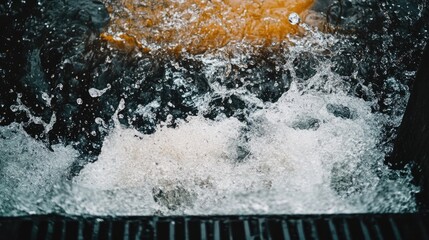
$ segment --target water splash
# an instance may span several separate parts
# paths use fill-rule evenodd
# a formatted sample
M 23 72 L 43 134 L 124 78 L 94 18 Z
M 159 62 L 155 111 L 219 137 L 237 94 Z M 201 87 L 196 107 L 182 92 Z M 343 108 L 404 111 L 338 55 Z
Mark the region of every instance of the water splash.
M 291 13 L 290 15 L 289 13 L 289 17 L 288 19 L 291 24 L 294 25 L 298 24 L 300 22 L 300 18 L 298 14 L 296 13 Z
M 91 88 L 89 89 L 88 92 L 89 93 L 91 97 L 96 98 L 101 96 L 111 88 L 111 86 L 109 83 L 106 88 L 99 90 L 101 89 Z
M 0 166 L 2 183 L 1 215 L 12 215 L 57 212 L 75 214 L 115 215 L 186 214 L 242 214 L 297 213 L 392 212 L 416 212 L 415 194 L 420 190 L 413 185 L 410 170 L 392 171 L 382 161 L 390 150 L 385 128 L 398 126 L 409 94 L 407 82 L 415 74 L 412 70 L 384 79 L 388 72 L 401 67 L 402 59 L 408 54 L 386 54 L 376 65 L 372 61 L 380 58 L 354 35 L 320 32 L 318 28 L 303 21 L 297 23 L 303 32 L 301 36 L 287 36 L 287 48 L 284 42 L 262 49 L 239 41 L 230 49 L 222 47 L 197 55 L 185 51 L 179 53 L 179 58 L 161 59 L 158 67 L 165 73 L 151 77 L 152 66 L 158 64 L 158 59 L 147 57 L 143 52 L 127 55 L 136 65 L 109 85 L 103 81 L 76 88 L 90 95 L 77 101 L 79 94 L 70 93 L 71 103 L 82 109 L 94 102 L 104 103 L 103 112 L 92 109 L 94 129 L 79 128 L 79 132 L 92 136 L 106 136 L 97 162 L 85 165 L 78 176 L 70 176 L 70 170 L 78 162 L 84 162 L 72 148 L 54 144 L 52 153 L 43 143 L 33 141 L 18 124 L 0 128 L 2 149 Z M 15 104 L 7 106 L 14 114 L 22 113 L 44 127 L 47 134 L 55 124 L 55 113 L 49 123 L 42 121 L 18 99 Z M 101 52 L 108 51 L 105 61 L 95 72 L 101 76 L 119 64 L 120 54 L 102 47 Z M 397 36 L 383 30 L 373 34 L 369 40 L 382 39 L 381 52 L 386 53 L 393 49 Z M 66 69 L 77 62 L 67 59 L 59 67 Z M 141 128 L 152 125 L 154 134 L 144 134 Z M 58 89 L 70 91 L 68 84 L 55 83 Z M 49 108 L 47 95 L 40 94 Z M 343 20 L 352 22 L 357 14 Z M 150 45 L 160 50 L 166 46 Z M 66 106 L 72 111 L 74 106 Z M 37 181 L 31 182 L 34 175 Z M 89 140 L 77 138 L 82 142 Z

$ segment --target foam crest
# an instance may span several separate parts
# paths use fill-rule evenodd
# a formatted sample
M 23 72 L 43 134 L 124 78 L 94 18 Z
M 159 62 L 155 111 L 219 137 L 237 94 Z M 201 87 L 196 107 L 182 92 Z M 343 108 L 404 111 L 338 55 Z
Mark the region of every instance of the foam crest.
M 231 143 L 239 136 L 239 129 L 242 124 L 237 119 L 231 119 L 219 122 L 210 121 L 200 117 L 193 117 L 181 122 L 177 128 L 161 127 L 154 135 L 143 135 L 135 130 L 117 128 L 108 136 L 103 145 L 102 152 L 97 162 L 87 165 L 75 181 L 80 184 L 97 189 L 110 189 L 135 187 L 150 184 L 155 185 L 164 180 L 189 180 L 188 175 L 201 180 L 212 177 L 209 170 L 217 167 L 226 167 L 222 171 L 231 172 L 232 168 L 228 166 L 228 162 L 233 158 L 233 151 L 229 150 Z
M 196 116 L 178 123 L 178 127 L 170 128 L 161 124 L 153 135 L 143 135 L 132 129 L 116 128 L 105 140 L 102 151 L 97 162 L 88 165 L 74 181 L 77 185 L 96 190 L 114 190 L 118 202 L 131 202 L 136 198 L 141 200 L 119 209 L 121 213 L 132 214 L 131 209 L 139 214 L 199 214 L 288 213 L 324 213 L 382 211 L 391 211 L 395 212 L 416 209 L 412 194 L 418 190 L 411 185 L 409 177 L 403 178 L 383 165 L 384 152 L 378 145 L 381 135 L 381 129 L 385 116 L 371 112 L 371 104 L 360 99 L 339 93 L 327 93 L 313 92 L 304 94 L 295 88 L 291 90 L 276 103 L 253 113 L 245 123 L 233 118 L 221 118 L 215 121 Z M 112 208 L 118 208 L 117 202 Z

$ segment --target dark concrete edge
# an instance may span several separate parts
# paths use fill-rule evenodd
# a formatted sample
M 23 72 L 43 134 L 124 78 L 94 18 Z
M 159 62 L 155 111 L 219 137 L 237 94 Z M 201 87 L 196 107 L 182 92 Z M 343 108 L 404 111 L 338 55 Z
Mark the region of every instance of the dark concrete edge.
M 420 65 L 415 77 L 408 104 L 396 137 L 392 154 L 386 158 L 386 162 L 395 169 L 400 169 L 407 165 L 411 165 L 413 169 L 414 182 L 421 187 L 421 192 L 416 196 L 421 210 L 429 210 L 429 121 L 429 69 L 429 41 L 425 47 Z

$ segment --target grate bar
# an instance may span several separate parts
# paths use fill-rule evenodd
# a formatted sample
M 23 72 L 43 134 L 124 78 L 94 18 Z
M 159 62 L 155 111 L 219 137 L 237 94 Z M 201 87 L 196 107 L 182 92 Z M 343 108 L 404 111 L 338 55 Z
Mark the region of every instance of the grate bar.
M 382 240 L 384 240 L 384 238 L 379 225 L 378 224 L 376 219 L 374 219 L 374 223 L 373 221 L 375 231 L 377 238 L 377 239 Z
M 124 233 L 123 240 L 130 240 L 129 225 L 130 227 L 129 221 L 126 221 L 124 227 Z
M 98 239 L 99 232 L 99 228 L 100 226 L 98 221 L 95 221 L 94 223 L 92 235 L 92 240 L 98 240 L 99 238 Z
M 201 233 L 200 238 L 203 239 L 207 239 L 206 223 L 205 222 L 201 222 L 200 225 Z
M 138 240 L 142 238 L 141 233 L 142 235 L 142 229 L 143 231 L 142 227 L 143 229 L 142 223 L 139 222 L 137 226 L 138 226 L 136 234 L 134 240 Z
M 360 226 L 365 240 L 371 240 L 370 234 L 368 228 L 362 218 L 360 221 Z
M 310 218 L 309 222 L 311 229 L 311 238 L 315 240 L 319 240 L 319 238 L 316 225 L 314 221 L 311 219 Z
M 244 231 L 246 239 L 251 239 L 252 237 L 252 235 L 250 229 L 250 225 L 248 220 L 245 220 L 244 223 Z
M 173 221 L 171 221 L 169 225 L 169 238 L 170 240 L 174 240 L 175 238 L 175 222 Z M 185 228 L 185 233 L 186 231 L 186 226 Z M 185 237 L 186 240 L 189 239 Z
M 306 238 L 303 225 L 303 221 L 300 219 L 298 219 L 297 222 L 297 227 L 296 225 L 298 232 L 298 238 L 303 240 L 307 239 Z
M 352 236 L 346 219 L 342 219 L 342 221 L 341 221 L 344 232 L 345 238 L 347 240 L 352 240 L 352 239 L 351 235 Z
M 78 228 L 78 240 L 84 240 L 83 231 L 84 226 L 84 222 L 83 221 L 79 221 Z
M 45 240 L 51 240 L 53 239 L 54 229 L 54 222 L 50 220 L 48 221 L 47 222 L 47 231 Z
M 265 239 L 264 237 L 264 233 L 266 233 L 264 225 L 266 225 L 265 223 L 265 219 L 263 218 L 259 218 L 258 221 L 259 238 L 260 239 Z
M 285 240 L 291 240 L 291 238 L 290 233 L 288 228 L 288 224 L 286 220 L 283 220 L 282 223 L 283 236 Z
M 219 221 L 215 221 L 214 224 L 214 239 L 216 240 L 220 240 L 220 230 Z
M 38 221 L 34 221 L 32 225 L 31 232 L 31 240 L 37 240 L 38 232 L 39 230 Z
M 397 240 L 401 240 L 402 238 L 399 230 L 396 224 L 394 219 L 390 218 L 389 221 L 391 227 L 395 238 Z
M 335 225 L 332 220 L 333 219 L 329 219 L 329 221 L 328 221 L 330 233 L 332 234 L 332 240 L 339 240 L 337 230 Z

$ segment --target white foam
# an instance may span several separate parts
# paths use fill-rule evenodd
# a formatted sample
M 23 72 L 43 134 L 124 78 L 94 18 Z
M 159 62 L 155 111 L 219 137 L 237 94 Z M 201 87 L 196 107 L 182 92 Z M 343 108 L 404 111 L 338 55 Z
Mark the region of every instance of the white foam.
M 381 125 L 385 115 L 371 113 L 370 103 L 339 93 L 327 94 L 316 92 L 303 94 L 297 90 L 291 90 L 276 103 L 251 115 L 247 125 L 234 118 L 224 118 L 217 121 L 208 120 L 198 116 L 179 123 L 177 129 L 160 125 L 156 133 L 144 136 L 132 129 L 116 128 L 105 140 L 101 154 L 97 162 L 87 165 L 74 182 L 78 185 L 97 190 L 114 190 L 118 196 L 111 206 L 116 211 L 126 214 L 152 214 L 161 212 L 165 214 L 222 214 L 265 213 L 327 213 L 381 211 L 400 211 L 414 209 L 415 205 L 412 201 L 412 192 L 417 190 L 406 180 L 402 180 L 383 165 L 384 152 L 377 144 L 381 137 Z M 354 119 L 337 117 L 327 111 L 326 104 L 341 104 L 350 108 Z M 311 117 L 319 120 L 319 129 L 304 129 L 294 128 L 295 123 Z M 154 201 L 158 190 L 166 194 L 159 196 L 170 199 Z M 363 182 L 351 182 L 354 176 L 361 177 Z M 343 185 L 349 187 L 347 194 L 340 192 Z M 126 207 L 118 206 L 127 201 Z M 402 193 L 395 198 L 397 191 Z M 240 150 L 245 153 L 240 157 Z
M 77 153 L 69 147 L 55 145 L 52 152 L 41 142 L 30 138 L 17 123 L 0 129 L 1 188 L 0 214 L 7 215 L 35 213 L 64 212 L 71 214 L 120 215 L 189 214 L 337 213 L 354 212 L 400 212 L 417 210 L 413 195 L 419 189 L 412 185 L 410 172 L 401 173 L 389 170 L 383 163 L 386 150 L 380 145 L 382 126 L 390 120 L 388 116 L 370 111 L 373 103 L 345 94 L 341 91 L 332 92 L 299 88 L 293 83 L 291 89 L 274 104 L 264 104 L 262 108 L 251 113 L 245 122 L 233 118 L 219 117 L 215 120 L 209 120 L 199 115 L 177 122 L 177 128 L 170 128 L 168 122 L 158 125 L 156 132 L 150 135 L 144 135 L 133 129 L 121 127 L 118 121 L 104 141 L 101 153 L 96 162 L 87 164 L 79 175 L 69 182 L 66 177 L 70 167 L 77 157 Z M 348 106 L 350 118 L 342 118 L 328 111 L 327 104 Z M 118 109 L 124 109 L 124 101 L 120 102 Z M 146 109 L 148 115 L 152 110 Z
M 55 185 L 65 181 L 71 165 L 77 156 L 77 152 L 70 146 L 54 145 L 50 149 L 41 142 L 32 138 L 17 124 L 11 124 L 10 126 L 0 127 L 0 172 L 1 176 L 0 187 L 0 215 L 30 214 L 42 212 L 50 212 L 55 209 L 51 206 L 44 206 L 49 204 L 50 194 Z
M 231 159 L 230 145 L 237 136 L 241 123 L 237 120 L 231 119 L 220 122 L 215 122 L 199 117 L 194 117 L 185 122 L 180 123 L 178 128 L 161 127 L 154 135 L 143 135 L 135 130 L 117 128 L 108 136 L 103 145 L 102 152 L 97 161 L 86 166 L 75 182 L 88 187 L 99 189 L 111 189 L 137 187 L 145 185 L 155 185 L 164 180 L 189 180 L 189 177 L 205 179 L 211 176 L 210 169 L 219 168 L 224 172 L 233 171 L 227 162 Z

